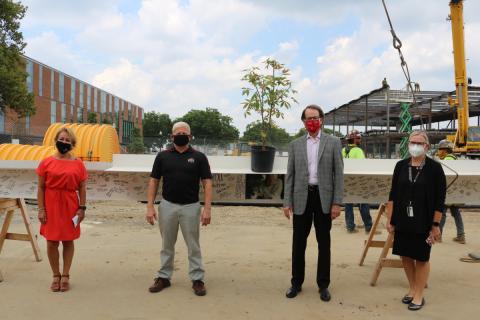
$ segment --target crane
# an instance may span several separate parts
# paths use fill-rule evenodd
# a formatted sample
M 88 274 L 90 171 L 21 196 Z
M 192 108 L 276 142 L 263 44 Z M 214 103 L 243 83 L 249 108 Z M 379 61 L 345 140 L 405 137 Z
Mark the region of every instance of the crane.
M 457 114 L 458 124 L 456 134 L 447 136 L 447 139 L 453 142 L 455 147 L 454 152 L 460 154 L 467 156 L 480 156 L 480 141 L 473 136 L 480 131 L 480 127 L 469 127 L 469 114 L 468 85 L 465 56 L 464 35 L 463 6 L 463 0 L 451 0 L 449 5 L 450 7 L 450 13 L 449 18 L 451 22 L 452 37 L 453 43 L 454 67 L 456 94 L 456 99 L 449 100 L 451 106 L 457 108 Z

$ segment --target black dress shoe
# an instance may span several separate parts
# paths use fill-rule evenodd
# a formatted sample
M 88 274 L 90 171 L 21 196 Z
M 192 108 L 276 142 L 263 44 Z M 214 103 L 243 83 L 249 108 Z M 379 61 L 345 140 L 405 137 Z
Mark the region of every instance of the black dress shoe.
M 422 298 L 422 301 L 420 305 L 418 305 L 412 302 L 408 305 L 408 309 L 412 311 L 417 311 L 421 309 L 424 305 L 425 303 L 425 299 Z
M 292 298 L 296 297 L 298 293 L 302 291 L 301 287 L 297 287 L 293 286 L 287 290 L 286 295 L 287 298 Z
M 328 288 L 324 288 L 319 290 L 320 294 L 320 296 L 321 300 L 327 302 L 331 300 L 331 296 L 329 291 Z
M 403 304 L 409 304 L 413 301 L 413 297 L 406 295 L 401 299 L 403 300 L 401 300 Z

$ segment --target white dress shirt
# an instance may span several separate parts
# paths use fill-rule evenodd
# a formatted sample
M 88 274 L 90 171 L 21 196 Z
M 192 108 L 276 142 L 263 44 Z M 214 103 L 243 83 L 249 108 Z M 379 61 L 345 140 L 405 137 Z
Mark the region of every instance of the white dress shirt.
M 317 174 L 318 162 L 318 152 L 321 132 L 320 130 L 316 137 L 312 137 L 309 133 L 307 136 L 307 151 L 308 167 L 308 171 L 309 175 L 308 182 L 309 185 L 318 185 L 318 178 Z

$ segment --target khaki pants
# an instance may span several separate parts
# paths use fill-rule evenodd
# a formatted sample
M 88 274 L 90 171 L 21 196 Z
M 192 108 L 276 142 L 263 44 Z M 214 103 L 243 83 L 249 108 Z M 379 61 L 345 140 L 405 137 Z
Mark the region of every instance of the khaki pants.
M 204 272 L 199 241 L 200 217 L 201 206 L 198 202 L 186 205 L 174 204 L 163 199 L 159 206 L 159 226 L 162 239 L 162 248 L 160 253 L 161 265 L 160 270 L 157 272 L 156 277 L 171 279 L 173 272 L 174 265 L 175 245 L 177 237 L 179 225 L 188 250 L 189 268 L 189 275 L 192 281 L 197 280 L 203 280 L 204 276 Z

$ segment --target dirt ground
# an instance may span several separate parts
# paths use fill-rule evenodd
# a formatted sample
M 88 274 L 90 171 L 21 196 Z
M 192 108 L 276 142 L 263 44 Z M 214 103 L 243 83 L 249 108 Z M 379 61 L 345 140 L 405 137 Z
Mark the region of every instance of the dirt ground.
M 292 224 L 284 218 L 279 208 L 217 206 L 213 208 L 212 226 L 202 227 L 201 241 L 206 273 L 207 297 L 198 297 L 193 294 L 188 276 L 188 264 L 186 247 L 180 234 L 176 248 L 175 271 L 171 287 L 153 295 L 147 290 L 159 265 L 159 254 L 161 240 L 157 226 L 151 227 L 144 221 L 145 205 L 140 203 L 114 202 L 90 202 L 87 218 L 82 225 L 82 236 L 76 243 L 76 252 L 71 273 L 71 291 L 64 293 L 50 293 L 51 273 L 45 250 L 45 239 L 38 237 L 44 261 L 35 263 L 31 248 L 27 242 L 6 241 L 0 259 L 0 268 L 5 279 L 0 285 L 0 319 L 213 319 L 403 319 L 413 316 L 418 319 L 477 319 L 480 312 L 480 264 L 460 262 L 459 258 L 473 251 L 480 251 L 480 212 L 463 212 L 468 244 L 462 245 L 450 240 L 456 235 L 453 219 L 448 216 L 443 243 L 434 245 L 431 261 L 432 265 L 429 286 L 425 293 L 426 305 L 420 312 L 412 313 L 399 301 L 407 291 L 407 283 L 402 269 L 384 268 L 374 288 L 369 283 L 381 249 L 374 248 L 369 251 L 364 266 L 358 264 L 365 236 L 364 232 L 349 234 L 345 231 L 343 215 L 335 221 L 332 230 L 332 300 L 328 303 L 321 302 L 315 283 L 316 257 L 316 244 L 312 230 L 307 251 L 306 280 L 301 293 L 294 299 L 285 299 L 285 291 L 289 286 Z M 17 216 L 10 231 L 22 232 L 25 228 Z M 382 226 L 378 239 L 386 239 L 386 229 Z M 36 217 L 35 206 L 29 206 L 31 216 Z M 38 231 L 38 222 L 32 218 L 34 230 Z M 362 220 L 356 215 L 357 225 Z

